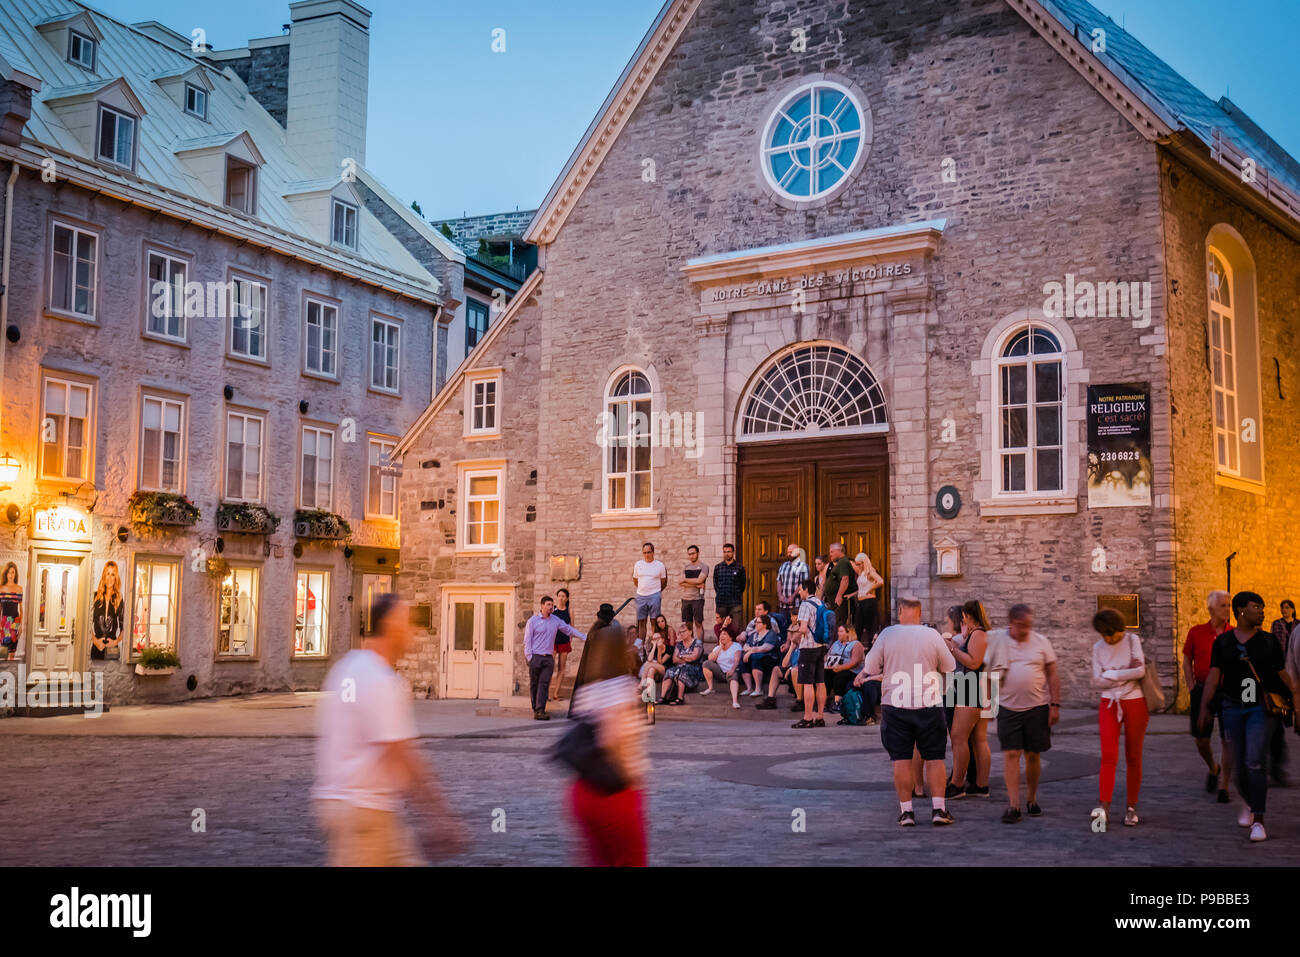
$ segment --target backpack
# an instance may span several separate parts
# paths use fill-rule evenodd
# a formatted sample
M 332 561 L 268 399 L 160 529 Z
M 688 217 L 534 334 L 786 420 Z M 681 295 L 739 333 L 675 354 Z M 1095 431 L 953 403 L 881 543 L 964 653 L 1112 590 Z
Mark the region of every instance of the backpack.
M 824 645 L 829 645 L 837 631 L 835 611 L 818 599 L 810 599 L 817 611 L 813 636 L 816 643 Z
M 860 690 L 851 686 L 842 697 L 840 706 L 842 716 L 849 725 L 861 725 L 863 721 L 862 712 L 863 700 Z

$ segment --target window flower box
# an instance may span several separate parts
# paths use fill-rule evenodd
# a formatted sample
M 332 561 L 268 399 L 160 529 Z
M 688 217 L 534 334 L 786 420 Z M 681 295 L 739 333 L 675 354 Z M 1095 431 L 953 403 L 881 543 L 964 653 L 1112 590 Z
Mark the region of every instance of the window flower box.
M 229 503 L 220 505 L 217 512 L 217 530 L 221 532 L 266 535 L 274 533 L 279 526 L 280 518 L 262 505 Z
M 185 496 L 173 493 L 142 491 L 135 491 L 129 501 L 131 521 L 135 524 L 151 530 L 168 527 L 185 527 L 195 525 L 200 517 L 200 510 Z
M 348 522 L 336 513 L 323 510 L 306 510 L 300 509 L 295 512 L 294 531 L 296 537 L 300 538 L 338 541 L 350 538 L 352 531 Z
M 163 676 L 175 673 L 178 669 L 180 664 L 178 655 L 169 649 L 152 646 L 137 644 L 135 649 L 139 656 L 138 660 L 135 666 L 135 674 L 145 676 Z

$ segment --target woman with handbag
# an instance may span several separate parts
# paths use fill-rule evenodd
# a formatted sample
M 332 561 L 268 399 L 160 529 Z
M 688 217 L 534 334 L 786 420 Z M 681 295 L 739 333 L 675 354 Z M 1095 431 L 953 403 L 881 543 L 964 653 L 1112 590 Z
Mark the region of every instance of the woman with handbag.
M 649 766 L 644 741 L 645 727 L 639 703 L 635 666 L 628 653 L 626 638 L 620 625 L 613 621 L 614 608 L 603 603 L 584 649 L 581 673 L 572 701 L 573 726 L 556 747 L 554 756 L 577 772 L 569 793 L 569 808 L 581 833 L 589 866 L 646 866 L 647 850 L 643 787 Z
M 1147 669 L 1139 636 L 1126 632 L 1124 620 L 1113 608 L 1098 611 L 1091 624 L 1101 637 L 1092 648 L 1092 686 L 1101 690 L 1098 717 L 1101 742 L 1101 764 L 1099 780 L 1099 808 L 1092 813 L 1095 820 L 1100 812 L 1102 823 L 1108 825 L 1117 769 L 1119 739 L 1122 725 L 1125 748 L 1126 798 L 1125 826 L 1135 826 L 1140 822 L 1136 810 L 1142 779 L 1142 751 L 1145 731 L 1149 720 L 1149 712 L 1142 684 Z

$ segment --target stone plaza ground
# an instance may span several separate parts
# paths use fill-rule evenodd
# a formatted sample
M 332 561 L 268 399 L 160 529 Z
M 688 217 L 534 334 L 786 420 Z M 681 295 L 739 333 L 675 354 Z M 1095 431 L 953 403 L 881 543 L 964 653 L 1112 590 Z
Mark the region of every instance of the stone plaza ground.
M 1237 805 L 1218 805 L 1202 790 L 1203 768 L 1186 733 L 1186 716 L 1156 715 L 1148 731 L 1140 827 L 1093 833 L 1088 814 L 1095 805 L 1099 749 L 1092 712 L 1066 710 L 1044 762 L 1043 817 L 1007 827 L 999 821 L 1006 800 L 995 742 L 991 799 L 950 802 L 956 826 L 934 829 L 924 812 L 916 829 L 897 828 L 890 766 L 875 728 L 839 727 L 798 731 L 777 720 L 717 720 L 690 704 L 651 728 L 650 860 L 653 865 L 1144 865 L 1233 867 L 1300 864 L 1300 787 L 1269 790 L 1269 841 L 1252 846 L 1236 823 Z M 0 842 L 0 865 L 310 865 L 323 863 L 323 848 L 306 798 L 313 778 L 313 693 L 224 698 L 181 705 L 119 707 L 100 717 L 11 718 L 0 721 L 0 765 L 6 769 L 0 804 L 6 840 Z M 576 839 L 562 807 L 567 778 L 546 756 L 565 725 L 492 714 L 481 702 L 415 701 L 421 747 L 469 832 L 470 847 L 453 863 L 471 865 L 567 865 L 578 860 Z M 196 809 L 202 809 L 206 831 L 192 830 Z M 504 813 L 504 833 L 491 826 Z

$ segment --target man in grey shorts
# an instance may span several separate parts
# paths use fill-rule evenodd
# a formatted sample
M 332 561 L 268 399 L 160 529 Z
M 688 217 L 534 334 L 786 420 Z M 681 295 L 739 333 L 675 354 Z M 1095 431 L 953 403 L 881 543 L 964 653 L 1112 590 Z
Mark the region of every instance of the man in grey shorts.
M 687 551 L 688 561 L 679 584 L 683 591 L 683 598 L 681 604 L 681 614 L 682 622 L 693 629 L 695 637 L 703 639 L 704 592 L 708 577 L 709 569 L 707 565 L 699 562 L 699 547 L 691 544 Z
M 635 601 L 638 635 L 643 641 L 646 637 L 646 622 L 660 615 L 662 592 L 667 583 L 667 573 L 664 564 L 655 558 L 655 549 L 652 543 L 646 541 L 643 545 L 643 558 L 635 564 L 632 579 L 636 586 Z

